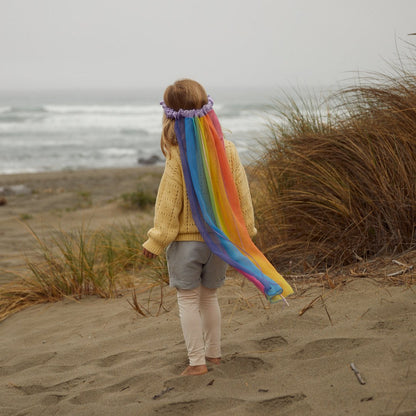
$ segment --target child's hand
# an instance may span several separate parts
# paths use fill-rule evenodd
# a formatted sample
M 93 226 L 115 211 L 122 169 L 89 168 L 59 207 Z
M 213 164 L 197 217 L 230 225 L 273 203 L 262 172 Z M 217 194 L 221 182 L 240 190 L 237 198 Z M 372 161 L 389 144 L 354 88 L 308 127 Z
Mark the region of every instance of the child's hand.
M 143 249 L 143 254 L 146 258 L 151 259 L 153 259 L 157 257 L 157 255 L 149 251 L 144 248 Z

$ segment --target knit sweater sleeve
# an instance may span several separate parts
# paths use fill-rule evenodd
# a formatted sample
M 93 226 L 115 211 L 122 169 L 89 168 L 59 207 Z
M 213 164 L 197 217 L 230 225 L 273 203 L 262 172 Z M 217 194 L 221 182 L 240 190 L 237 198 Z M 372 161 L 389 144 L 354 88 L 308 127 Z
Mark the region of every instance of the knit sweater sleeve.
M 159 255 L 178 235 L 180 223 L 179 220 L 179 215 L 182 209 L 183 201 L 183 185 L 181 177 L 181 167 L 179 153 L 172 149 L 171 155 L 167 158 L 164 172 L 159 187 L 155 205 L 154 226 L 148 232 L 148 240 L 142 245 L 145 249 L 157 255 Z
M 253 205 L 247 176 L 238 154 L 237 150 L 234 144 L 227 141 L 226 146 L 228 150 L 231 168 L 239 197 L 241 209 L 246 225 L 250 237 L 254 237 L 257 233 L 257 229 L 255 227 L 255 221 Z

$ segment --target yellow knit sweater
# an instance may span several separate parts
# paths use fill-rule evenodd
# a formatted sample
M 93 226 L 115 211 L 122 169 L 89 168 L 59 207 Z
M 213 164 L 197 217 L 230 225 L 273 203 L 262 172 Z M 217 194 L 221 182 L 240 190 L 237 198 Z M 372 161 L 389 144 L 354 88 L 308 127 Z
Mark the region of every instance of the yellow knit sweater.
M 173 146 L 170 150 L 170 154 L 167 158 L 163 175 L 160 183 L 155 206 L 154 227 L 148 231 L 148 239 L 142 246 L 147 250 L 158 255 L 173 241 L 204 241 L 196 226 L 192 216 L 190 205 L 187 195 L 178 146 Z M 249 234 L 252 238 L 257 232 L 254 223 L 254 215 L 251 197 L 245 170 L 241 162 L 234 144 L 225 139 L 225 147 L 227 156 L 237 189 L 243 214 Z

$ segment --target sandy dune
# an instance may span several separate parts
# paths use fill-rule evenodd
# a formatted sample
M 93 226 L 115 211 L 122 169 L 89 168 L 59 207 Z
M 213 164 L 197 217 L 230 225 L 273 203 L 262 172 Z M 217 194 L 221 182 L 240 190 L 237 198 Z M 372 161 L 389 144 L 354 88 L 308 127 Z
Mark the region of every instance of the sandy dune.
M 218 366 L 211 365 L 208 375 L 193 377 L 178 377 L 187 362 L 173 293 L 168 288 L 166 305 L 171 310 L 157 317 L 140 318 L 128 304 L 126 298 L 108 301 L 92 299 L 37 306 L 10 317 L 0 325 L 0 404 L 3 415 L 194 415 L 266 415 L 270 414 L 293 415 L 416 415 L 416 299 L 414 291 L 398 287 L 386 287 L 368 279 L 351 281 L 344 287 L 332 290 L 309 288 L 303 296 L 292 300 L 289 308 L 279 304 L 265 310 L 253 287 L 239 289 L 231 279 L 221 292 L 221 305 L 223 313 L 223 363 Z M 321 300 L 299 317 L 299 311 L 313 299 L 323 293 L 326 311 Z M 367 384 L 361 385 L 349 366 L 353 361 Z M 141 301 L 146 302 L 149 296 L 143 293 Z
M 335 289 L 323 289 L 318 285 L 300 285 L 296 296 L 287 307 L 281 303 L 268 307 L 252 285 L 248 283 L 241 287 L 241 277 L 230 277 L 220 292 L 220 301 L 223 314 L 223 362 L 218 366 L 210 365 L 208 374 L 196 377 L 179 377 L 186 364 L 186 354 L 178 317 L 175 295 L 171 289 L 165 289 L 164 304 L 169 311 L 156 316 L 140 317 L 128 304 L 129 295 L 113 300 L 90 298 L 36 306 L 15 314 L 0 323 L 0 414 L 5 416 L 70 415 L 100 416 L 111 415 L 162 415 L 166 416 L 197 415 L 375 415 L 416 416 L 416 296 L 413 288 L 387 286 L 384 279 L 355 278 Z M 4 270 L 19 271 L 25 253 L 33 248 L 33 242 L 19 220 L 24 220 L 42 234 L 56 227 L 66 228 L 78 227 L 86 220 L 95 228 L 124 219 L 141 219 L 138 211 L 124 211 L 116 200 L 121 193 L 135 190 L 138 179 L 157 185 L 159 173 L 136 169 L 23 175 L 0 177 L 0 187 L 23 183 L 36 192 L 8 197 L 8 205 L 0 207 L 0 284 L 13 277 Z M 150 297 L 153 312 L 157 312 L 158 292 L 154 291 Z M 366 384 L 362 385 L 349 366 L 355 364 Z M 150 295 L 143 292 L 138 298 L 146 306 Z M 300 312 L 315 299 L 314 305 L 301 316 Z

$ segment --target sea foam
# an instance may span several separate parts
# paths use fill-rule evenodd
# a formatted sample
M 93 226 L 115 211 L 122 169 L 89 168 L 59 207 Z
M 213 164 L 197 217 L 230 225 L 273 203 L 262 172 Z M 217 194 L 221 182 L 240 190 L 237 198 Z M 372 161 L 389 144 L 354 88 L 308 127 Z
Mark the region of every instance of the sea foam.
M 76 102 L 63 96 L 57 103 L 44 100 L 41 96 L 37 100 L 32 98 L 29 104 L 22 98 L 11 100 L 14 102 L 1 102 L 0 109 L 0 173 L 33 172 L 51 170 L 137 166 L 137 159 L 147 159 L 153 156 L 163 157 L 159 148 L 162 123 L 162 110 L 156 96 L 152 102 L 138 98 L 135 102 L 118 97 L 109 99 L 101 97 L 95 102 L 88 100 Z M 222 125 L 226 138 L 233 140 L 242 154 L 249 150 L 254 140 L 263 134 L 265 129 L 264 106 L 258 104 L 254 105 L 248 100 L 244 102 L 215 102 L 215 109 Z

